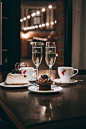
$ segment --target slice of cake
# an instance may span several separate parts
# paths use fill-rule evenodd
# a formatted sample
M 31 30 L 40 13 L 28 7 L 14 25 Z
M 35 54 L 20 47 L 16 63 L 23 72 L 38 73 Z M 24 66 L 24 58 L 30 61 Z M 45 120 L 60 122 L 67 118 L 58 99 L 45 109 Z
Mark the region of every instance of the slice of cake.
M 8 73 L 6 79 L 5 80 L 5 84 L 8 85 L 27 85 L 28 83 L 28 75 L 20 74 L 14 74 Z
M 49 79 L 47 75 L 41 75 L 41 76 L 38 81 L 37 84 L 39 84 L 39 90 L 51 90 L 51 86 L 52 82 L 51 79 Z

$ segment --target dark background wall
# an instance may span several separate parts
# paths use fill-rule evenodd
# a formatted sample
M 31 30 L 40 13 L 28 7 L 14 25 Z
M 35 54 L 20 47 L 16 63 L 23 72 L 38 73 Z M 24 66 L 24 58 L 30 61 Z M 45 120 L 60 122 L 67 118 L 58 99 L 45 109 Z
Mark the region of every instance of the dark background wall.
M 65 25 L 65 0 L 57 0 L 57 5 L 56 18 L 57 22 L 56 29 L 57 40 L 56 41 L 56 45 L 58 56 L 56 62 L 56 67 L 61 66 L 59 65 L 64 65 L 64 39 L 65 33 L 64 35 Z
M 20 60 L 20 0 L 3 0 L 1 1 L 2 3 L 2 48 L 3 52 L 2 53 L 3 59 L 3 63 L 1 67 L 2 67 L 2 71 L 8 71 L 13 70 L 11 69 L 15 66 L 13 65 Z

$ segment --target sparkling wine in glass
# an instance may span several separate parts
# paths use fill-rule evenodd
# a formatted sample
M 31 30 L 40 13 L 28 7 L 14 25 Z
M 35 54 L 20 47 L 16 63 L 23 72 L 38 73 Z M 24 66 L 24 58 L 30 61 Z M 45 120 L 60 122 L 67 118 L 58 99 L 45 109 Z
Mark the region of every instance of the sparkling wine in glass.
M 55 42 L 46 42 L 45 53 L 45 57 L 46 63 L 49 67 L 50 75 L 50 79 L 51 77 L 51 71 L 52 67 L 54 64 L 56 60 L 56 47 Z
M 32 60 L 35 65 L 37 70 L 36 73 L 36 78 L 38 81 L 38 68 L 42 61 L 43 55 L 43 51 L 42 47 L 43 43 L 41 42 L 33 42 L 31 43 L 32 45 Z

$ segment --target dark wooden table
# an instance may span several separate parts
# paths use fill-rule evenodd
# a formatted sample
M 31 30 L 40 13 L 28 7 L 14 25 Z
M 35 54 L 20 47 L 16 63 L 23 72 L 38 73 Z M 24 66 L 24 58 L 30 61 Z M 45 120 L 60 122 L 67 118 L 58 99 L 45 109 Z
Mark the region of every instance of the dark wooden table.
M 27 88 L 8 88 L 0 87 L 1 109 L 1 113 L 0 111 L 1 116 L 1 120 L 4 121 L 7 126 L 6 127 L 12 128 L 25 129 L 29 128 L 30 129 L 69 129 L 75 128 L 76 129 L 82 129 L 86 128 L 86 76 L 81 75 L 77 75 L 76 77 L 75 75 L 75 79 L 82 79 L 85 81 L 81 82 L 78 82 L 75 84 L 64 86 L 62 91 L 60 93 L 46 94 L 39 94 L 30 92 Z M 4 81 L 6 76 L 5 72 L 0 75 L 0 82 Z M 53 79 L 58 77 L 57 72 L 53 70 L 52 71 L 52 77 Z M 39 73 L 39 75 L 43 74 L 47 74 L 48 70 L 40 70 Z

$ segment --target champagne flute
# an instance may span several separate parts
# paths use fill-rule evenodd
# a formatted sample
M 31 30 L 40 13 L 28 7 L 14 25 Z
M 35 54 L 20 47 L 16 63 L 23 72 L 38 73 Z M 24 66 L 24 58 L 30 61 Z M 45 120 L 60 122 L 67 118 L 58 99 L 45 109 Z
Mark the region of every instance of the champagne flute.
M 31 42 L 32 46 L 32 60 L 36 67 L 36 71 L 37 69 L 36 74 L 36 78 L 38 81 L 38 68 L 42 61 L 43 55 L 43 51 L 42 47 L 43 43 L 41 42 Z
M 46 63 L 49 67 L 50 78 L 51 80 L 51 70 L 53 65 L 54 65 L 56 58 L 56 47 L 55 42 L 46 42 L 45 51 L 45 57 Z

